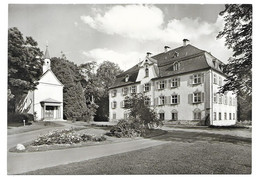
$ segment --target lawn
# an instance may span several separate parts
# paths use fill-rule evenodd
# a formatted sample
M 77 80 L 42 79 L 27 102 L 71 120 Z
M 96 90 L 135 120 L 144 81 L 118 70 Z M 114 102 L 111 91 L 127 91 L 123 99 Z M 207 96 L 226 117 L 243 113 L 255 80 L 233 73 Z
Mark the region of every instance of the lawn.
M 160 139 L 163 141 L 169 141 L 169 143 L 140 150 L 114 155 L 86 161 L 37 170 L 32 172 L 24 173 L 31 175 L 100 175 L 107 174 L 111 175 L 126 174 L 251 174 L 251 139 L 241 138 L 222 135 L 216 135 L 190 132 L 173 131 L 166 134 L 151 138 L 156 139 Z

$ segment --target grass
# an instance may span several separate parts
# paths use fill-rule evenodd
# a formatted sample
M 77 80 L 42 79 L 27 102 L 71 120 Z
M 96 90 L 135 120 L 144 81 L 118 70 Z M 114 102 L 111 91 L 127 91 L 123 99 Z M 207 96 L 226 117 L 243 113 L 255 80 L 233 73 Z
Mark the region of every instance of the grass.
M 251 174 L 251 145 L 247 144 L 239 145 L 231 143 L 199 141 L 190 142 L 172 141 L 166 144 L 130 152 L 94 159 L 86 161 L 42 169 L 26 173 L 26 175 L 102 175 L 106 174 L 109 175 L 132 174 Z

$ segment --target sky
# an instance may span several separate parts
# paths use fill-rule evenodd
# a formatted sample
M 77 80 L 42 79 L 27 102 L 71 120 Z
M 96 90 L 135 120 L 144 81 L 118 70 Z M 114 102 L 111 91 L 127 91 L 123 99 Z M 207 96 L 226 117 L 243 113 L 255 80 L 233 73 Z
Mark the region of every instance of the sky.
M 197 4 L 112 4 L 108 5 L 102 4 L 18 4 L 8 4 L 8 27 L 16 27 L 26 36 L 30 36 L 37 41 L 41 50 L 45 52 L 46 44 L 48 46 L 51 57 L 60 57 L 62 52 L 66 55 L 67 59 L 77 64 L 80 64 L 95 60 L 98 64 L 106 60 L 117 63 L 124 71 L 133 66 L 145 57 L 148 51 L 155 55 L 164 51 L 164 46 L 169 46 L 173 49 L 181 46 L 184 38 L 189 39 L 191 44 L 201 49 L 206 50 L 225 63 L 232 54 L 232 51 L 227 49 L 224 44 L 224 39 L 216 39 L 218 32 L 223 29 L 224 21 L 222 17 L 218 15 L 220 11 L 224 9 L 224 4 L 218 4 L 205 5 Z

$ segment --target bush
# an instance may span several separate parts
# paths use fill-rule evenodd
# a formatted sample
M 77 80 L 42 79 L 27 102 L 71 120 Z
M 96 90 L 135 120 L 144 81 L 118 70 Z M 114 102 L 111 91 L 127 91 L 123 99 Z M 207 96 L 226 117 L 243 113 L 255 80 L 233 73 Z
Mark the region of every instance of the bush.
M 99 141 L 104 141 L 107 139 L 103 136 L 98 136 L 83 134 L 76 133 L 75 130 L 71 129 L 66 129 L 62 130 L 58 130 L 50 132 L 48 134 L 40 136 L 35 140 L 33 141 L 32 145 L 35 146 L 44 145 L 63 144 L 76 144 L 81 142 L 92 141 L 96 142 Z
M 23 113 L 9 113 L 8 116 L 8 122 L 10 122 L 23 123 L 23 121 L 24 119 L 26 124 L 27 123 L 33 121 L 34 121 L 34 116 L 33 114 Z

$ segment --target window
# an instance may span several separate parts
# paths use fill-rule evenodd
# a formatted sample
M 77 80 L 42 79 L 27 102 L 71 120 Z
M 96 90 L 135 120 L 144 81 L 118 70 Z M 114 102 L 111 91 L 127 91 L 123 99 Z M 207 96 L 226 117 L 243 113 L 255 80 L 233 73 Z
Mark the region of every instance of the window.
M 116 113 L 113 113 L 113 119 L 116 119 Z
M 233 114 L 229 113 L 229 120 L 232 120 L 232 115 Z
M 132 86 L 131 89 L 131 93 L 136 93 L 136 86 Z
M 159 113 L 159 118 L 160 120 L 164 120 L 165 118 L 165 117 L 164 113 Z
M 145 77 L 149 77 L 149 69 L 147 67 L 145 70 Z
M 159 105 L 164 105 L 165 103 L 165 96 L 160 96 L 159 99 Z
M 165 87 L 165 81 L 160 81 L 159 84 L 159 89 L 164 89 Z
M 232 97 L 229 97 L 229 105 L 232 106 Z
M 178 104 L 179 102 L 178 97 L 179 96 L 175 94 L 171 96 L 171 104 Z
M 233 120 L 235 120 L 235 113 L 233 113 Z
M 175 62 L 173 65 L 173 71 L 176 71 L 180 69 L 180 63 L 179 62 Z
M 200 84 L 202 79 L 202 74 L 194 74 L 193 77 L 193 84 Z
M 112 109 L 115 109 L 117 105 L 117 103 L 118 102 L 114 101 L 112 103 Z
M 194 115 L 194 120 L 200 120 L 201 118 L 201 110 L 197 108 L 196 108 L 193 113 Z
M 222 96 L 223 95 L 219 94 L 219 104 L 222 104 Z
M 219 120 L 223 119 L 221 117 L 221 112 L 219 112 Z
M 224 104 L 227 105 L 228 100 L 226 99 L 228 99 L 226 94 L 224 97 Z
M 224 120 L 227 120 L 227 113 L 224 113 Z
M 112 93 L 112 97 L 115 97 L 117 93 L 117 90 L 113 90 Z
M 214 121 L 215 120 L 217 120 L 216 113 L 215 111 L 213 114 Z
M 146 92 L 150 91 L 150 83 L 146 83 L 144 86 L 144 91 Z
M 127 119 L 128 115 L 128 113 L 126 112 L 124 112 L 124 119 Z
M 126 104 L 126 100 L 123 100 L 121 103 L 121 108 L 125 108 Z
M 145 97 L 144 99 L 144 103 L 146 106 L 150 106 L 151 102 L 149 97 Z
M 178 86 L 179 79 L 177 78 L 175 78 L 171 80 L 171 88 L 175 87 L 179 87 Z
M 214 93 L 213 98 L 213 102 L 216 103 L 217 103 L 217 95 L 218 94 Z
M 172 120 L 177 121 L 178 119 L 178 114 L 177 110 L 174 110 L 171 112 L 172 116 Z
M 213 83 L 216 84 L 217 84 L 217 75 L 215 73 L 213 76 Z
M 126 87 L 124 88 L 123 89 L 123 95 L 127 95 L 128 93 L 128 88 Z
M 236 98 L 234 96 L 233 101 L 233 106 L 236 106 Z
M 202 99 L 201 98 L 201 94 L 202 96 L 201 92 L 195 92 L 197 93 L 193 93 L 193 103 L 200 103 Z
M 222 79 L 223 78 L 219 77 L 219 86 L 222 86 Z
M 128 73 L 125 77 L 125 82 L 128 82 L 129 81 L 129 77 Z

